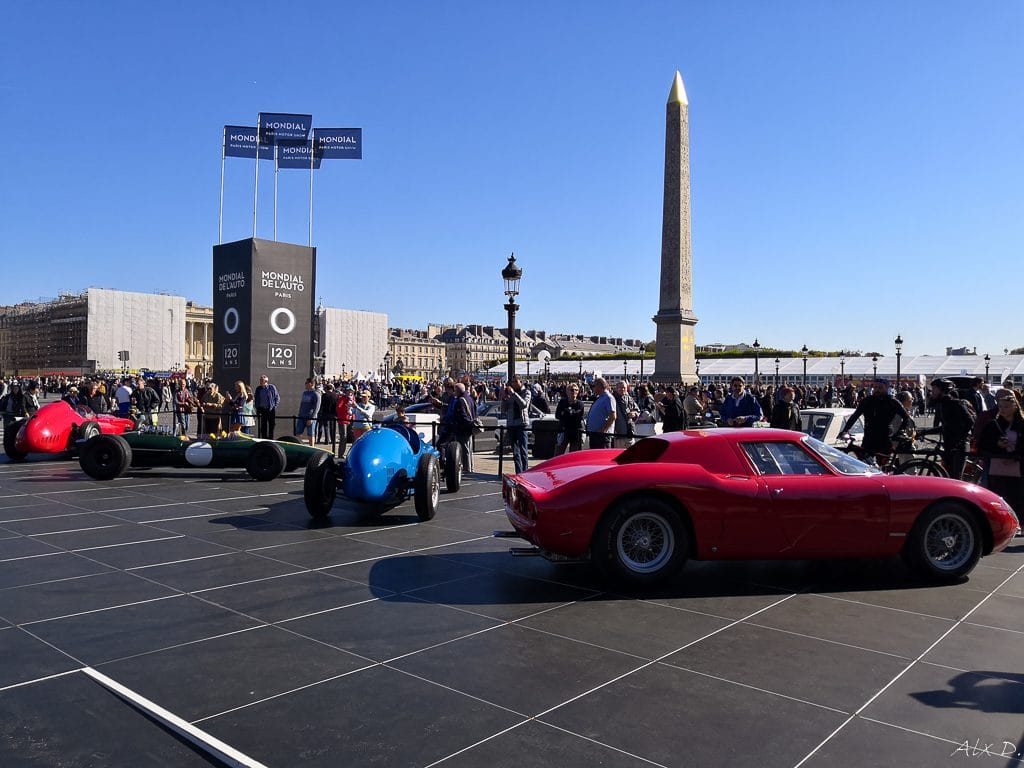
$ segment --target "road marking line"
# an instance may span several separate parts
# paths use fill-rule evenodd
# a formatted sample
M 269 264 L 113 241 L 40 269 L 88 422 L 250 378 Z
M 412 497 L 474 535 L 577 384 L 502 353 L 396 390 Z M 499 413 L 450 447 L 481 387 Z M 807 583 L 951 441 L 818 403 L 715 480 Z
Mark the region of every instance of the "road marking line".
M 204 752 L 234 768 L 267 768 L 264 764 L 259 762 L 183 719 L 107 676 L 90 667 L 84 667 L 82 672 L 104 687 L 172 730 Z

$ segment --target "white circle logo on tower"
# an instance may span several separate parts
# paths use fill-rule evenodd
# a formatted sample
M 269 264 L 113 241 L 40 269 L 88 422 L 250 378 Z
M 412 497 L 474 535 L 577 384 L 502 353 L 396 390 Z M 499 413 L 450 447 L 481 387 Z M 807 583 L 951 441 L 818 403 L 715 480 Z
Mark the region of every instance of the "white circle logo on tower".
M 293 312 L 287 308 L 279 307 L 270 314 L 270 324 L 272 329 L 279 334 L 284 335 L 288 334 L 293 331 L 296 325 L 296 318 Z
M 240 323 L 239 314 L 236 308 L 230 307 L 225 311 L 223 322 L 224 329 L 229 335 L 237 332 Z

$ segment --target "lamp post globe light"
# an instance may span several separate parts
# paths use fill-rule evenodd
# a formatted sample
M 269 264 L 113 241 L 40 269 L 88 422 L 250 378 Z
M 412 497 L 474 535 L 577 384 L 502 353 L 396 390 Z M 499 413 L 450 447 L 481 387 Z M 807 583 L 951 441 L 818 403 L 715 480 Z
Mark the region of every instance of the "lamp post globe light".
M 523 271 L 516 263 L 514 253 L 508 257 L 508 262 L 501 272 L 505 288 L 505 295 L 509 298 L 504 307 L 508 314 L 508 364 L 507 377 L 510 382 L 515 375 L 515 314 L 519 307 L 515 302 L 515 298 L 519 293 L 519 287 Z
M 985 363 L 985 383 L 988 384 L 989 382 L 990 356 L 986 353 L 983 359 Z
M 803 363 L 803 370 L 802 385 L 806 391 L 807 383 L 807 367 L 808 353 L 809 351 L 805 343 L 801 350 L 802 357 Z
M 759 371 L 759 353 L 760 345 L 758 340 L 756 337 L 752 346 L 754 353 L 755 370 L 754 375 L 754 384 L 760 384 Z
M 777 356 L 774 361 L 775 367 L 775 386 L 777 390 L 780 384 L 779 379 L 780 360 Z
M 896 378 L 895 387 L 898 392 L 899 389 L 900 378 L 901 372 L 901 358 L 903 341 L 900 334 L 898 334 L 894 342 L 896 351 Z

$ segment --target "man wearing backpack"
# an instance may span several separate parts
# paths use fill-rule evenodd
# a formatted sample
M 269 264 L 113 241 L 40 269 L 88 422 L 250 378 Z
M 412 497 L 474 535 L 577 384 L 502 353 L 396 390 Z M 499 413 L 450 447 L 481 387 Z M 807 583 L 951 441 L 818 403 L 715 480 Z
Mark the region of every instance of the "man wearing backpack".
M 946 468 L 951 478 L 959 480 L 962 474 L 970 436 L 974 425 L 975 415 L 968 403 L 954 396 L 955 388 L 954 383 L 947 379 L 937 379 L 931 382 L 931 399 L 935 414 L 933 431 L 941 433 L 943 444 L 943 457 Z

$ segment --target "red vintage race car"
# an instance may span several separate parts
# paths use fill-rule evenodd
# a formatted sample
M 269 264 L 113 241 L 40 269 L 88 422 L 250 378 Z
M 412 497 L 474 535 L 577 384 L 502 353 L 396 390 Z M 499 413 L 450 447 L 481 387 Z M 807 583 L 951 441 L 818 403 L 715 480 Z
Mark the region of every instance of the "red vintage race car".
M 4 425 L 4 451 L 11 460 L 22 460 L 30 453 L 60 453 L 72 448 L 77 440 L 85 440 L 97 434 L 121 434 L 136 427 L 135 420 L 104 414 L 96 414 L 85 406 L 73 407 L 63 400 L 44 405 L 33 416 Z
M 716 429 L 666 434 L 641 440 L 626 450 L 589 450 L 562 455 L 502 481 L 506 513 L 516 531 L 497 535 L 523 537 L 536 547 L 511 550 L 516 554 L 542 554 L 554 560 L 591 559 L 612 579 L 638 585 L 652 584 L 673 575 L 688 559 L 809 559 L 901 556 L 916 570 L 933 580 L 952 581 L 970 573 L 981 556 L 1004 549 L 1019 525 L 1010 507 L 998 496 L 978 486 L 939 477 L 885 475 L 846 454 L 801 433 L 768 429 Z

